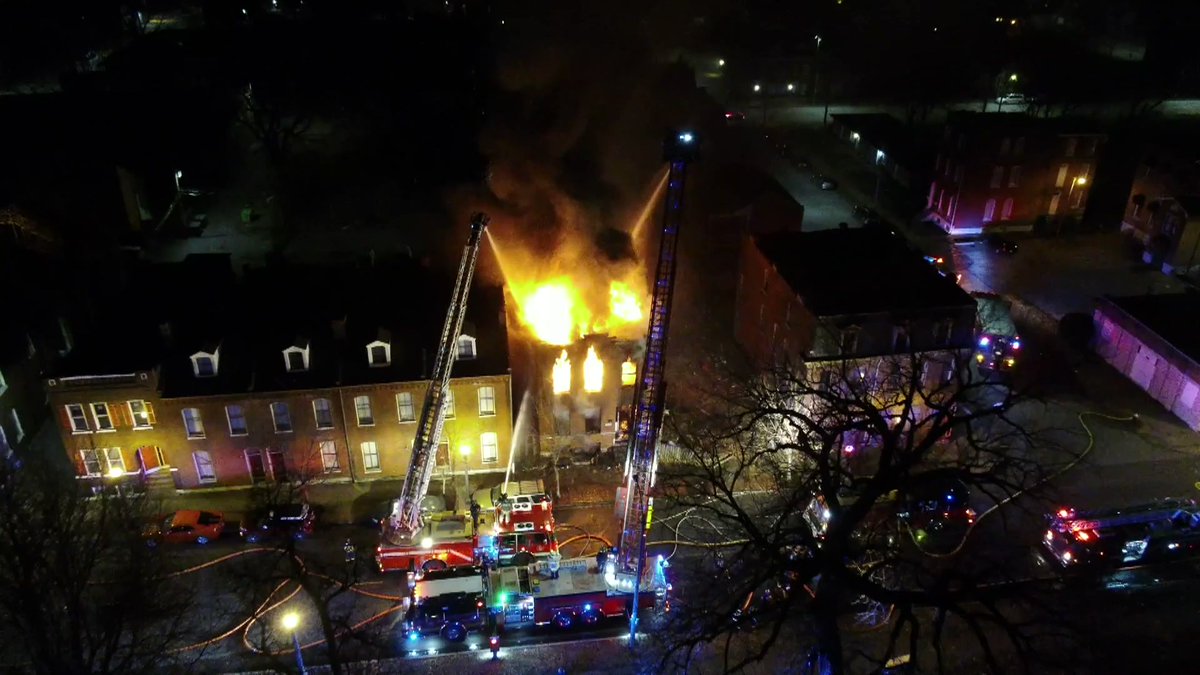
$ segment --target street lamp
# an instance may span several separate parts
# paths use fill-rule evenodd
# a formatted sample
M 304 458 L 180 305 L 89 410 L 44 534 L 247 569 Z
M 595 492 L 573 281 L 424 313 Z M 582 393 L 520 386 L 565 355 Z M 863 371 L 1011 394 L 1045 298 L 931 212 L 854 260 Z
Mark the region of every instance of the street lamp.
M 1086 176 L 1078 176 L 1073 179 L 1068 194 L 1068 205 L 1072 208 L 1076 208 L 1072 203 L 1072 197 L 1076 186 L 1086 185 L 1088 180 Z
M 291 611 L 283 615 L 281 622 L 282 627 L 292 635 L 296 659 L 300 675 L 307 675 L 307 671 L 303 660 L 301 647 L 299 642 L 297 629 L 299 625 L 299 616 L 297 612 Z
M 177 194 L 180 190 L 180 181 L 182 177 L 183 173 L 181 170 L 176 170 L 174 173 L 174 178 L 176 190 Z
M 792 92 L 795 90 L 795 86 L 793 83 L 789 83 L 785 86 L 788 92 Z
M 726 61 L 722 58 L 718 59 L 717 63 L 718 67 L 724 67 L 726 63 Z
M 469 475 L 469 468 L 468 463 L 472 448 L 466 444 L 460 445 L 460 453 L 462 456 L 464 464 L 464 475 L 466 486 L 467 495 L 470 496 Z
M 757 93 L 761 92 L 761 85 L 757 83 L 756 82 L 753 86 L 753 90 L 756 94 Z
M 814 35 L 814 39 L 816 43 L 816 50 L 817 54 L 819 54 L 820 46 L 822 41 L 822 37 L 819 35 Z
M 1013 73 L 1008 77 L 1009 81 L 1015 83 L 1017 82 L 1019 78 L 1017 73 Z

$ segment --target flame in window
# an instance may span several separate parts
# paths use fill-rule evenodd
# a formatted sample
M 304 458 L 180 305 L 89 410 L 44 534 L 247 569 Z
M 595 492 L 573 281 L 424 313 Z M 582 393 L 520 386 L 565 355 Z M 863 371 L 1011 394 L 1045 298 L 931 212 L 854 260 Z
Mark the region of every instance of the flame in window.
M 571 364 L 565 348 L 554 364 L 552 371 L 552 385 L 554 394 L 560 394 L 569 393 L 571 385 Z
M 603 383 L 603 373 L 604 367 L 602 362 L 598 357 L 593 346 L 589 346 L 583 369 L 584 369 L 584 390 L 588 392 L 598 392 L 602 389 Z

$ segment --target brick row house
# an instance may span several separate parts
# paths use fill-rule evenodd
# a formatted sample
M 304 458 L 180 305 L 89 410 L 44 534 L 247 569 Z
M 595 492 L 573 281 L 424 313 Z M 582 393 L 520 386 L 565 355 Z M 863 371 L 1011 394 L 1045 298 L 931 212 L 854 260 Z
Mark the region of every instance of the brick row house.
M 116 368 L 116 356 L 69 362 L 61 375 L 46 380 L 52 407 L 58 411 L 64 442 L 79 477 L 97 482 L 126 475 L 186 489 L 253 485 L 263 481 L 368 480 L 405 477 L 445 308 L 437 305 L 450 291 L 425 281 L 431 291 L 407 304 L 401 317 L 368 308 L 386 304 L 336 301 L 341 293 L 330 293 L 334 303 L 316 301 L 313 294 L 299 293 L 311 302 L 303 321 L 290 311 L 258 318 L 232 309 L 224 322 L 169 320 L 157 326 L 158 348 L 142 348 L 143 360 Z M 475 288 L 469 301 L 468 319 L 457 342 L 437 471 L 446 474 L 505 471 L 512 446 L 512 405 L 503 296 L 500 288 Z M 265 303 L 290 283 L 274 272 L 237 287 Z M 348 287 L 375 288 L 385 297 L 391 285 L 364 276 L 341 274 Z M 313 274 L 308 278 L 327 280 L 333 275 Z M 410 277 L 404 287 L 421 282 Z
M 949 115 L 940 141 L 928 194 L 926 216 L 952 235 L 972 235 L 992 231 L 1029 231 L 1038 226 L 1080 218 L 1085 211 L 1097 164 L 1107 136 L 1088 130 L 1084 124 L 1069 120 L 1036 118 L 1017 113 L 990 113 L 954 112 Z
M 976 302 L 949 277 L 928 263 L 899 236 L 878 227 L 750 236 L 743 239 L 735 316 L 735 339 L 759 369 L 779 365 L 802 369 L 812 383 L 846 382 L 848 378 L 864 384 L 869 391 L 885 394 L 897 368 L 918 363 L 925 392 L 945 391 L 975 344 Z M 861 444 L 863 439 L 848 439 L 847 444 Z M 854 265 L 845 262 L 848 255 L 854 256 Z

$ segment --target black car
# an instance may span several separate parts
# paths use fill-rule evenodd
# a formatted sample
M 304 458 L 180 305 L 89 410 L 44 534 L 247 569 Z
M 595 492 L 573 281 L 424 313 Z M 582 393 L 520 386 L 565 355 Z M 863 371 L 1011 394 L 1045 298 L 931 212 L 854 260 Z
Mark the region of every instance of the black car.
M 1014 241 L 995 234 L 986 236 L 985 242 L 990 250 L 996 253 L 1007 255 L 1012 255 L 1018 252 L 1018 246 Z
M 856 205 L 853 209 L 854 216 L 864 224 L 877 224 L 881 221 L 879 214 L 874 210 L 862 205 Z
M 249 543 L 257 543 L 270 539 L 281 539 L 285 538 L 302 539 L 312 535 L 316 517 L 313 507 L 306 503 L 294 503 L 273 507 L 250 516 L 241 522 L 240 532 L 244 540 Z

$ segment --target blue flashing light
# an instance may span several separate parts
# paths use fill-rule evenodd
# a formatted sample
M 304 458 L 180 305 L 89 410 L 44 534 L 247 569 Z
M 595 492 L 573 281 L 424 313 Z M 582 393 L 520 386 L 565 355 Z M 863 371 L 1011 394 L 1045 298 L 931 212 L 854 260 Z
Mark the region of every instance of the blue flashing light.
M 589 603 L 584 605 L 584 612 L 591 611 L 592 607 L 593 606 Z
M 1019 340 L 1017 340 L 1012 343 L 1012 348 L 1015 350 L 1019 350 L 1021 346 L 1021 344 Z
M 419 633 L 415 631 L 413 631 L 409 633 L 408 638 L 410 640 L 417 640 L 419 637 Z
M 990 340 L 988 336 L 982 336 L 979 341 L 979 345 L 982 347 L 986 347 L 990 344 Z

